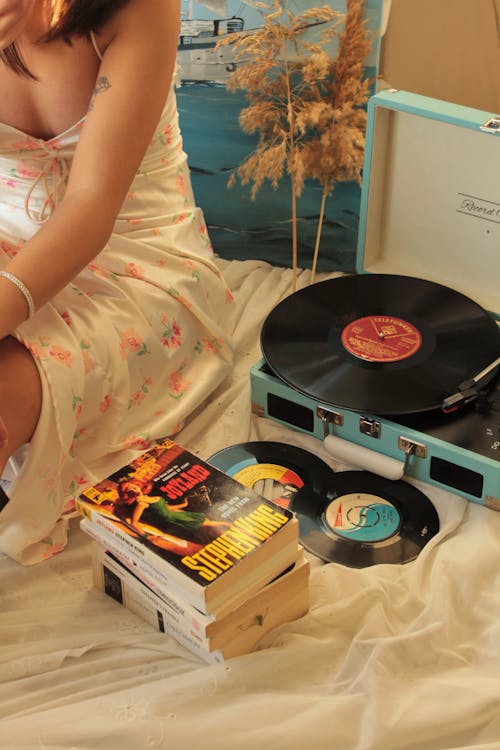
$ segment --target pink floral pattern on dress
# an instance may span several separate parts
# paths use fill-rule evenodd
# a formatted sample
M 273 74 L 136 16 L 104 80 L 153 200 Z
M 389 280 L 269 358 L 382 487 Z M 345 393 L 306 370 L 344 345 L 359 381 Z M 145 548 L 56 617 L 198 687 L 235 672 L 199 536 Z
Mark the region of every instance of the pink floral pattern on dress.
M 72 396 L 72 410 L 77 420 L 80 415 L 82 411 L 83 406 L 82 401 L 82 397 L 74 394 Z
M 95 369 L 95 362 L 92 357 L 90 353 L 91 343 L 87 340 L 81 340 L 80 345 L 82 352 L 84 367 L 86 375 L 91 372 Z
M 176 348 L 182 345 L 181 329 L 179 325 L 174 319 L 170 322 L 165 314 L 160 317 L 165 328 L 161 336 L 161 340 L 164 346 L 170 348 Z
M 167 289 L 168 294 L 175 298 L 185 307 L 189 309 L 192 307 L 192 304 L 188 298 L 180 293 L 177 289 L 171 287 Z
M 47 537 L 42 540 L 42 542 L 45 546 L 45 550 L 42 554 L 42 560 L 46 560 L 63 551 L 66 545 L 62 542 L 55 542 L 51 537 Z
M 59 362 L 68 368 L 72 368 L 72 352 L 58 345 L 51 345 L 49 351 L 50 356 L 56 361 Z
M 16 188 L 18 184 L 17 181 L 11 178 L 6 178 L 2 177 L 0 180 L 0 183 L 10 188 Z
M 176 177 L 176 192 L 184 198 L 186 198 L 188 193 L 188 188 L 185 175 L 184 170 L 179 170 Z
M 138 333 L 132 328 L 120 332 L 120 352 L 122 359 L 126 358 L 127 351 L 133 352 L 138 355 L 141 355 L 147 353 L 147 347 L 144 341 L 140 337 Z
M 13 170 L 11 170 L 11 174 L 15 177 L 20 177 L 28 179 L 35 179 L 39 177 L 42 173 L 40 169 L 35 169 L 28 164 L 24 162 L 19 162 Z
M 0 526 L 0 550 L 30 564 L 62 551 L 65 542 L 63 525 L 52 520 L 73 510 L 75 498 L 98 472 L 106 474 L 106 461 L 115 468 L 121 450 L 126 464 L 130 451 L 147 450 L 155 439 L 177 433 L 200 403 L 200 382 L 204 398 L 219 384 L 231 359 L 231 346 L 226 332 L 229 320 L 227 305 L 232 298 L 213 260 L 213 252 L 205 223 L 194 202 L 190 177 L 179 129 L 173 88 L 156 131 L 129 189 L 108 241 L 77 277 L 19 329 L 19 336 L 37 362 L 52 402 L 42 413 L 33 441 L 39 465 L 28 462 L 17 479 L 10 507 L 16 509 L 16 497 L 36 496 L 29 519 L 21 510 L 14 520 L 18 529 L 15 548 Z M 85 117 L 60 135 L 45 142 L 0 125 L 0 268 L 4 268 L 39 228 L 23 210 L 27 198 L 30 210 L 52 209 L 64 193 L 65 165 L 70 169 Z M 58 196 L 51 194 L 57 167 Z M 38 540 L 33 541 L 33 529 L 38 529 Z
M 149 433 L 145 432 L 140 434 L 133 434 L 127 437 L 122 443 L 122 448 L 126 450 L 130 449 L 147 450 L 151 445 L 151 438 Z
M 101 413 L 101 414 L 105 414 L 111 406 L 112 402 L 113 399 L 112 394 L 109 393 L 104 396 L 104 398 L 100 401 L 99 405 L 99 409 Z
M 186 362 L 184 362 L 177 371 L 171 374 L 169 378 L 168 391 L 170 396 L 175 399 L 181 398 L 186 393 L 191 383 L 186 379 L 182 373 L 186 366 Z
M 78 428 L 74 433 L 70 451 L 72 455 L 74 455 L 77 441 L 83 436 L 85 436 L 87 431 L 83 428 Z
M 144 380 L 139 389 L 132 393 L 131 398 L 129 402 L 129 409 L 135 406 L 140 406 L 142 402 L 146 396 L 150 391 L 150 387 L 153 383 L 152 378 L 148 377 L 144 379 Z
M 129 408 L 132 408 L 134 406 L 140 406 L 141 402 L 144 400 L 145 396 L 144 392 L 140 390 L 133 392 L 129 403 Z
M 169 146 L 172 142 L 172 138 L 173 130 L 172 124 L 169 123 L 159 134 L 158 137 L 161 144 L 165 146 Z
M 204 338 L 198 342 L 195 346 L 195 350 L 199 353 L 207 352 L 214 353 L 218 353 L 221 351 L 223 344 L 222 340 L 214 337 L 210 338 Z
M 18 152 L 27 151 L 35 151 L 40 150 L 40 142 L 36 139 L 26 136 L 25 138 L 19 141 L 15 141 L 11 143 L 11 148 L 15 151 L 20 151 Z
M 144 268 L 134 262 L 131 262 L 125 265 L 125 274 L 132 277 L 140 279 L 144 279 L 144 272 L 145 274 Z
M 118 276 L 107 268 L 93 261 L 87 265 L 89 271 L 102 278 L 107 279 L 118 280 Z
M 68 488 L 71 494 L 76 494 L 83 490 L 84 488 L 89 486 L 89 480 L 87 476 L 80 474 L 81 475 L 74 476 L 71 480 Z
M 30 340 L 25 341 L 25 344 L 32 355 L 35 359 L 39 361 L 43 358 L 44 354 L 44 347 L 48 345 L 43 342 L 43 339 L 39 339 L 38 341 L 32 340 L 34 341 L 28 341 Z

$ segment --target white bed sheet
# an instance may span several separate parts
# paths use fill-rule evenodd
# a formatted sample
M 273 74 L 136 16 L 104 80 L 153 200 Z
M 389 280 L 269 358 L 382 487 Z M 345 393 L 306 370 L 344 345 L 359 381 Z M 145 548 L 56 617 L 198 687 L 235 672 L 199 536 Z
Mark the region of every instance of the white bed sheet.
M 89 541 L 72 521 L 69 545 L 62 554 L 34 568 L 24 568 L 0 556 L 0 745 L 3 750 L 136 750 L 144 748 L 239 750 L 266 748 L 293 750 L 497 750 L 500 746 L 500 514 L 428 485 L 416 483 L 432 499 L 439 512 L 442 528 L 413 563 L 356 569 L 322 563 L 311 555 L 311 611 L 300 620 L 284 625 L 263 638 L 257 651 L 222 664 L 207 667 L 169 637 L 155 632 L 151 627 L 91 587 Z M 273 305 L 291 291 L 291 272 L 256 261 L 220 262 L 235 295 L 234 334 L 238 349 L 235 371 L 178 436 L 178 441 L 205 458 L 223 447 L 252 439 L 277 440 L 303 446 L 339 469 L 317 440 L 251 414 L 249 368 L 259 359 L 259 326 Z M 300 272 L 299 286 L 309 282 L 309 272 Z

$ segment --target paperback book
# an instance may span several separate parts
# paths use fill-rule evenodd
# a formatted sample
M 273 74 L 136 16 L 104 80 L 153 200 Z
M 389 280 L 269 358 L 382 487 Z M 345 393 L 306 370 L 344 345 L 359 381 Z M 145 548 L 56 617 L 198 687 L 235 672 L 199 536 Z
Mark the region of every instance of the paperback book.
M 209 662 L 220 661 L 251 651 L 263 636 L 278 626 L 303 616 L 309 610 L 309 565 L 300 547 L 295 564 L 233 611 L 218 620 L 202 614 L 182 601 L 169 596 L 167 599 L 160 597 L 138 578 L 111 553 L 99 544 L 94 543 L 92 550 L 93 579 L 96 587 L 158 629 L 172 636 L 191 651 Z
M 245 590 L 241 589 L 218 608 L 216 614 L 211 613 L 205 614 L 183 596 L 182 589 L 174 584 L 167 578 L 153 565 L 146 560 L 135 556 L 128 548 L 124 547 L 116 537 L 106 529 L 86 518 L 82 518 L 80 525 L 81 529 L 96 542 L 110 552 L 123 566 L 127 568 L 161 598 L 167 601 L 171 599 L 184 602 L 185 605 L 202 617 L 215 621 L 216 617 L 220 620 L 224 616 L 235 609 L 251 595 L 262 588 L 262 586 L 252 586 Z M 296 543 L 288 545 L 273 558 L 273 565 L 276 569 L 276 573 L 269 580 L 277 576 L 294 564 L 301 548 Z
M 76 503 L 77 510 L 106 536 L 101 541 L 113 551 L 118 548 L 125 557 L 127 566 L 143 565 L 172 592 L 204 613 L 216 615 L 234 608 L 296 561 L 299 541 L 297 520 L 292 512 L 267 500 L 174 442 L 166 439 L 96 485 L 85 490 Z

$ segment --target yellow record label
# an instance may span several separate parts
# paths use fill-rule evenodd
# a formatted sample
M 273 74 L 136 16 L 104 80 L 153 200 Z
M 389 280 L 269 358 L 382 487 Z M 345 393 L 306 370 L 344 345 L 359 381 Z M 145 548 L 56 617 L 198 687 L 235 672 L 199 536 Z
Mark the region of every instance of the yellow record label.
M 260 480 L 271 479 L 281 484 L 289 484 L 299 488 L 303 486 L 303 482 L 297 474 L 289 469 L 279 465 L 268 463 L 246 465 L 234 474 L 235 479 L 248 487 L 253 487 L 256 482 Z

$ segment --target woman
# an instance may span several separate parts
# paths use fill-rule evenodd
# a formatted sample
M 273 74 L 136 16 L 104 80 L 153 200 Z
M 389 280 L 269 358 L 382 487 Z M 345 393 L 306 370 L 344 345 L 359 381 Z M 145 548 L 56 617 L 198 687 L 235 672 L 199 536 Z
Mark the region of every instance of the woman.
M 231 348 L 224 328 L 230 296 L 217 270 L 201 212 L 194 203 L 179 131 L 173 84 L 180 11 L 176 0 L 0 0 L 0 177 L 0 470 L 29 443 L 20 471 L 8 491 L 9 501 L 0 514 L 0 550 L 29 565 L 61 549 L 65 543 L 65 524 L 61 514 L 85 486 L 118 469 L 156 438 L 176 433 L 186 416 L 219 384 L 231 361 Z
M 220 531 L 232 527 L 231 523 L 207 518 L 204 513 L 188 509 L 189 504 L 187 499 L 177 504 L 168 504 L 163 497 L 149 494 L 153 488 L 153 484 L 149 482 L 141 482 L 132 478 L 122 481 L 118 486 L 118 499 L 114 506 L 114 513 L 118 518 L 128 521 L 135 528 L 141 529 L 140 522 L 145 523 L 167 533 L 177 526 L 179 537 L 184 538 L 183 533 L 192 534 L 204 528 L 211 527 Z

